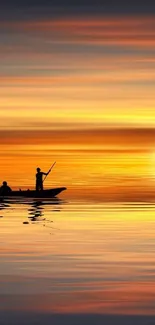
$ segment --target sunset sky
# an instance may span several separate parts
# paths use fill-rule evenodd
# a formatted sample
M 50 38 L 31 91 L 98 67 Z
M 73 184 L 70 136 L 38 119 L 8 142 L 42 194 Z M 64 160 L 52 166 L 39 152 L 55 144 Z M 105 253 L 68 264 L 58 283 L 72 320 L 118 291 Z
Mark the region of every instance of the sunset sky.
M 70 6 L 69 0 L 64 7 L 57 2 L 57 6 L 46 4 L 25 1 L 19 5 L 17 1 L 15 6 L 2 7 L 0 27 L 1 40 L 0 61 L 0 124 L 1 130 L 56 130 L 83 129 L 115 127 L 155 127 L 155 112 L 154 108 L 155 100 L 154 88 L 155 78 L 155 15 L 151 6 L 139 7 L 139 14 L 135 5 L 127 6 L 118 2 L 118 6 L 111 5 L 99 6 L 88 5 Z
M 0 48 L 0 144 L 3 148 L 2 155 L 11 154 L 13 146 L 24 145 L 30 146 L 37 145 L 37 150 L 43 146 L 53 146 L 49 148 L 65 149 L 96 148 L 120 150 L 150 150 L 155 144 L 155 108 L 155 94 L 154 90 L 155 78 L 155 5 L 149 3 L 137 5 L 133 0 L 129 3 L 118 1 L 104 1 L 104 6 L 99 2 L 73 1 L 16 1 L 12 2 L 8 0 L 0 8 L 0 35 L 1 39 Z
M 0 191 L 0 224 L 1 228 L 0 251 L 0 324 L 39 324 L 90 324 L 142 324 L 155 324 L 155 151 L 155 0 L 25 0 L 1 0 L 0 5 L 0 189 L 5 180 L 12 191 Z M 38 166 L 43 173 L 43 190 L 61 188 L 57 191 L 36 191 L 36 183 Z M 58 197 L 47 197 L 46 193 L 59 193 Z

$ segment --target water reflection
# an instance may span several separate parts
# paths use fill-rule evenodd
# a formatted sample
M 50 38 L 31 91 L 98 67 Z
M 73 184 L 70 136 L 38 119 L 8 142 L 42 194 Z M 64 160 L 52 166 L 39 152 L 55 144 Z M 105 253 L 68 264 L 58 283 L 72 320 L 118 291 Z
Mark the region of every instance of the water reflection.
M 7 308 L 19 310 L 46 312 L 57 311 L 58 314 L 65 313 L 103 313 L 112 314 L 116 313 L 133 314 L 147 313 L 153 314 L 155 305 L 154 292 L 155 270 L 154 256 L 155 250 L 155 224 L 154 220 L 155 210 L 155 205 L 136 203 L 98 204 L 91 202 L 72 201 L 64 205 L 65 201 L 57 200 L 25 200 L 11 202 L 9 208 L 4 209 L 4 218 L 0 221 L 1 233 L 0 246 L 1 250 L 0 255 L 1 262 L 0 267 L 0 274 L 1 278 L 0 285 L 1 299 Z
M 32 206 L 28 209 L 29 217 L 28 217 L 31 221 L 35 222 L 33 221 L 37 221 L 44 216 L 44 214 L 43 209 L 44 211 L 43 202 L 41 201 L 34 201 L 31 205 Z
M 27 204 L 30 204 L 30 208 L 28 208 L 28 212 L 29 216 L 28 217 L 30 221 L 34 223 L 35 222 L 45 221 L 49 221 L 45 216 L 47 210 L 51 212 L 54 211 L 61 211 L 61 209 L 60 205 L 62 204 L 62 200 L 55 198 L 54 200 L 50 200 L 46 201 L 42 200 L 34 200 L 30 203 Z M 58 207 L 56 210 L 55 205 L 58 205 Z M 52 210 L 51 208 L 52 206 Z
M 4 199 L 0 199 L 0 210 L 3 210 L 7 208 L 10 208 L 10 206 L 9 202 L 5 201 Z M 4 216 L 0 215 L 0 219 L 1 218 Z
M 45 199 L 39 200 L 41 199 L 21 199 L 19 200 L 10 198 L 8 199 L 1 199 L 0 202 L 0 210 L 7 209 L 9 210 L 7 211 L 14 210 L 15 210 L 15 214 L 20 208 L 20 211 L 24 211 L 24 215 L 27 211 L 28 214 L 28 221 L 24 221 L 23 224 L 29 224 L 29 220 L 31 223 L 44 222 L 54 222 L 50 220 L 51 211 L 52 212 L 60 212 L 62 209 L 62 205 L 66 203 L 65 202 L 59 198 Z

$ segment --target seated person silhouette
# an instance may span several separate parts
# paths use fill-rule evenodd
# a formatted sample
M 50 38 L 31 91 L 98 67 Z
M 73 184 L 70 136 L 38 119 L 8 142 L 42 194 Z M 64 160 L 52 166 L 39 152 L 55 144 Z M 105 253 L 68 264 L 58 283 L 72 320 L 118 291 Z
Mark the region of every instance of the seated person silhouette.
M 3 184 L 0 188 L 0 195 L 6 196 L 5 195 L 7 196 L 7 195 L 11 193 L 12 189 L 8 186 L 6 181 L 3 181 Z
M 36 179 L 36 191 L 43 191 L 43 175 L 47 175 L 49 173 L 46 173 L 42 172 L 40 168 L 37 168 Z

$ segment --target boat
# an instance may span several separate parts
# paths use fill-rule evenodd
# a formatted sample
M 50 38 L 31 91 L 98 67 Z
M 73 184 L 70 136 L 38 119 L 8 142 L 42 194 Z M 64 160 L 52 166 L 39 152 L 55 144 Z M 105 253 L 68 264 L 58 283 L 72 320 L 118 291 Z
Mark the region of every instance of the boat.
M 56 196 L 63 191 L 66 190 L 66 187 L 62 187 L 60 188 L 46 189 L 42 191 L 36 192 L 38 191 L 32 190 L 24 190 L 12 191 L 8 194 L 6 196 L 2 195 L 0 196 L 1 198 L 8 197 L 20 197 L 37 198 L 52 198 Z

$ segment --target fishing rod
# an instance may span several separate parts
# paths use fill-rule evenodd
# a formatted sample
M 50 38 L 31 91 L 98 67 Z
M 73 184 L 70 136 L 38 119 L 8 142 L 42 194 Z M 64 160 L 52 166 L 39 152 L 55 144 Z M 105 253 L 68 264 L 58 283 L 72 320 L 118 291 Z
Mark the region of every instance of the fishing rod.
M 50 168 L 48 172 L 43 181 L 44 182 L 46 178 L 49 174 L 56 163 L 56 161 L 55 161 Z

